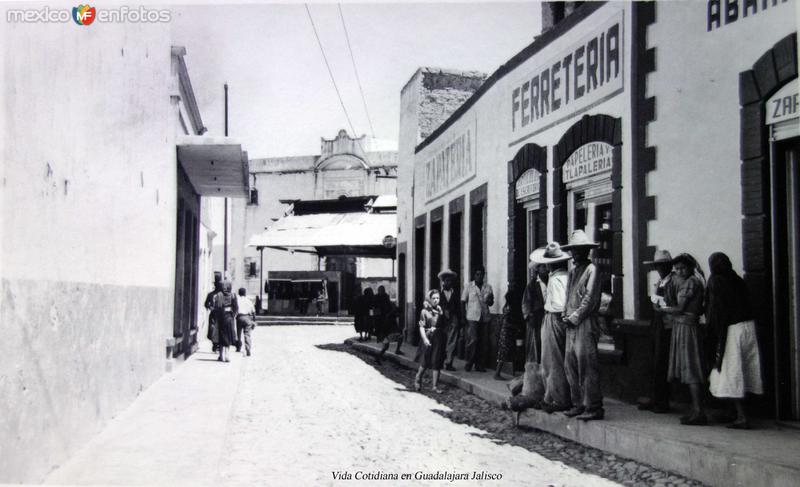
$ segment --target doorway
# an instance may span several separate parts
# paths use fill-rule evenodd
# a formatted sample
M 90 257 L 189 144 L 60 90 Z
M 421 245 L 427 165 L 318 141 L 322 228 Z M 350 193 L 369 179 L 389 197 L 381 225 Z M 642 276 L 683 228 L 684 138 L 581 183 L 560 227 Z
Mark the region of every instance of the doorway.
M 800 136 L 774 144 L 772 162 L 772 223 L 773 239 L 772 254 L 773 276 L 773 314 L 775 350 L 775 374 L 779 417 L 795 420 L 800 419 L 800 286 L 798 282 L 800 273 Z
M 462 265 L 463 231 L 463 212 L 459 212 L 450 214 L 449 225 L 448 256 L 449 268 L 458 274 L 458 282 L 463 282 Z
M 429 278 L 429 286 L 431 289 L 435 288 L 439 288 L 438 274 L 442 269 L 442 246 L 443 224 L 441 217 L 441 212 L 439 212 L 439 219 L 433 222 L 433 213 L 431 220 L 430 253 Z
M 468 281 L 472 278 L 476 269 L 480 267 L 485 267 L 485 230 L 486 208 L 484 203 L 471 205 L 470 214 L 470 271 Z

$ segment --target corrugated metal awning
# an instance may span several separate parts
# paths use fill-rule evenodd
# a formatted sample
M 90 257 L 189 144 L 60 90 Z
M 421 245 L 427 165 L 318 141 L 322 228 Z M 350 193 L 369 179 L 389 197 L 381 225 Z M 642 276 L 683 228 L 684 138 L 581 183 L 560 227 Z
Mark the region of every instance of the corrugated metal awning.
M 315 253 L 322 255 L 347 254 L 380 256 L 389 257 L 394 255 L 394 241 L 397 231 L 397 220 L 395 214 L 359 213 L 323 213 L 304 215 L 290 215 L 280 219 L 263 232 L 251 237 L 248 246 L 288 249 L 314 249 Z

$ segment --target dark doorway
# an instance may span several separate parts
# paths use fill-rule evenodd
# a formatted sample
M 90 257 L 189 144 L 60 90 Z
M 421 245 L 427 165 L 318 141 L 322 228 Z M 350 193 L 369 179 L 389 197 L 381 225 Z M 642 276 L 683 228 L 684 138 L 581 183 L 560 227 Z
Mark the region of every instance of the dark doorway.
M 398 285 L 397 304 L 400 315 L 400 324 L 405 327 L 406 321 L 406 288 L 407 284 L 406 255 L 405 253 L 398 253 Z
M 485 229 L 486 207 L 483 202 L 471 206 L 470 217 L 470 279 L 478 267 L 485 267 Z
M 458 282 L 463 282 L 462 263 L 463 235 L 463 213 L 459 212 L 450 214 L 449 227 L 448 252 L 449 268 L 458 274 Z
M 431 223 L 430 254 L 430 262 L 429 271 L 430 275 L 429 286 L 431 288 L 439 288 L 438 274 L 441 270 L 442 260 L 442 245 L 443 223 L 441 219 Z
M 800 138 L 794 138 L 775 145 L 773 149 L 772 174 L 773 242 L 772 254 L 773 264 L 773 297 L 775 360 L 774 370 L 776 383 L 778 418 L 800 420 L 800 282 L 800 188 Z
M 426 230 L 424 225 L 415 229 L 414 254 L 414 300 L 412 308 L 413 315 L 408 322 L 408 337 L 410 342 L 415 345 L 418 344 L 419 339 L 418 334 L 418 327 L 413 326 L 417 313 L 423 303 L 425 290 L 424 285 L 425 259 L 425 236 Z

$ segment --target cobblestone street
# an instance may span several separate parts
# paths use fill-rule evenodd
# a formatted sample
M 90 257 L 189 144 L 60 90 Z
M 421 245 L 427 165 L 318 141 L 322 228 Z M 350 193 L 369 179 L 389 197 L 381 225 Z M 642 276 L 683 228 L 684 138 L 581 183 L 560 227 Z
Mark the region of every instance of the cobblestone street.
M 450 485 L 448 480 L 413 480 L 415 474 L 482 474 L 503 477 L 498 480 L 470 480 L 457 483 L 477 485 L 616 485 L 610 481 L 580 471 L 517 446 L 510 445 L 480 429 L 447 419 L 452 410 L 428 396 L 408 391 L 405 385 L 391 380 L 353 354 L 332 351 L 353 333 L 349 326 L 298 326 L 294 327 L 259 327 L 255 333 L 254 355 L 247 359 L 236 353 L 230 365 L 211 362 L 213 356 L 202 352 L 154 385 L 71 460 L 50 475 L 48 483 L 77 484 L 119 484 L 338 485 L 356 482 L 361 485 Z M 198 412 L 177 423 L 166 420 L 173 412 L 174 387 L 185 404 Z M 220 392 L 210 394 L 199 385 L 205 380 L 225 382 L 225 387 L 207 386 Z M 384 476 L 384 480 L 356 480 L 356 473 Z M 385 479 L 394 475 L 412 474 L 407 482 Z M 352 476 L 352 480 L 334 480 L 334 472 Z M 202 464 L 192 472 L 174 465 Z

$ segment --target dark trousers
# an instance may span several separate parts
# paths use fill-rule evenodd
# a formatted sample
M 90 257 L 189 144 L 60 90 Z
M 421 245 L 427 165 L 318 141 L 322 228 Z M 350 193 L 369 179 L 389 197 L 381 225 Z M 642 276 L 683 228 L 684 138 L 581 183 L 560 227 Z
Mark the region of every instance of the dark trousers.
M 652 392 L 651 398 L 654 406 L 665 409 L 669 409 L 670 389 L 670 385 L 667 379 L 670 346 L 671 342 L 672 330 L 665 328 L 661 316 L 657 316 L 652 323 L 653 353 L 653 369 Z
M 526 356 L 525 361 L 540 363 L 542 355 L 541 346 L 541 331 L 543 316 L 543 312 L 534 312 L 526 320 L 526 334 L 525 338 Z
M 466 365 L 469 367 L 473 365 L 477 367 L 483 367 L 486 354 L 486 349 L 488 345 L 489 330 L 490 322 L 467 321 L 466 338 Z
M 237 336 L 236 350 L 240 351 L 243 343 L 242 340 L 242 336 L 244 333 L 244 343 L 247 354 L 250 355 L 251 349 L 251 331 L 255 325 L 249 317 L 239 315 L 236 320 Z
M 462 325 L 458 321 L 454 321 L 449 324 L 446 348 L 447 363 L 452 365 L 457 351 L 458 342 L 462 332 Z

